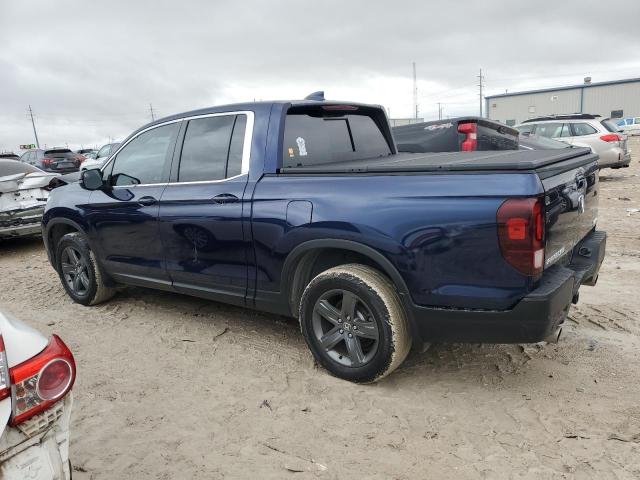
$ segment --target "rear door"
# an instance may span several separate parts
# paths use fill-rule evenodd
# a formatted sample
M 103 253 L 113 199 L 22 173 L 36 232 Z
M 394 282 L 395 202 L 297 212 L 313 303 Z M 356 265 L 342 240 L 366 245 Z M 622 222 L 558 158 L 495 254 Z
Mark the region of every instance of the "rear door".
M 251 138 L 253 126 L 253 112 L 230 112 L 189 119 L 175 156 L 171 181 L 162 195 L 159 215 L 161 236 L 164 247 L 167 270 L 176 290 L 208 297 L 216 300 L 242 305 L 245 301 L 247 285 L 247 261 L 248 245 L 245 240 L 248 236 L 248 230 L 249 201 L 245 202 L 244 193 L 248 178 Z
M 179 121 L 149 128 L 133 137 L 117 154 L 102 171 L 110 188 L 92 192 L 89 203 L 86 207 L 87 215 L 100 257 L 112 276 L 125 282 L 138 285 L 170 288 L 170 281 L 164 265 L 164 254 L 159 234 L 158 221 L 159 200 L 168 182 L 171 160 L 180 126 Z

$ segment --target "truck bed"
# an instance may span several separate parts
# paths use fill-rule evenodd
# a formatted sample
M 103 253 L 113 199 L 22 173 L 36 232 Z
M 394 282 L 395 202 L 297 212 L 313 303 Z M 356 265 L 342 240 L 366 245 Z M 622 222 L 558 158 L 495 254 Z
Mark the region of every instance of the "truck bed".
M 511 171 L 515 172 L 534 171 L 543 179 L 574 168 L 594 162 L 598 157 L 587 148 L 569 148 L 560 150 L 502 151 L 451 152 L 437 153 L 400 153 L 383 157 L 319 164 L 311 166 L 300 166 L 281 168 L 278 173 L 289 174 L 296 174 L 382 173 L 445 172 Z

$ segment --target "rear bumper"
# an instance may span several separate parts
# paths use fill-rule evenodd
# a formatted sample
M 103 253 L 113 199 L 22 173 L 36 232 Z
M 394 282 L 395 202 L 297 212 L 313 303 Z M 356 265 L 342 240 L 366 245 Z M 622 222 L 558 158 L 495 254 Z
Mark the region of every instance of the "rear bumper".
M 447 309 L 424 307 L 413 305 L 411 313 L 417 332 L 423 341 L 473 342 L 496 343 L 529 343 L 541 341 L 558 330 L 564 321 L 574 297 L 577 301 L 578 290 L 581 284 L 594 285 L 597 280 L 599 270 L 605 254 L 606 242 L 606 233 L 593 231 L 574 249 L 571 262 L 565 266 L 555 265 L 546 270 L 537 288 L 517 303 L 512 309 L 503 311 Z
M 45 480 L 70 480 L 72 476 L 69 459 L 69 429 L 70 413 L 72 406 L 72 399 L 69 394 L 65 399 L 54 407 L 51 411 L 47 411 L 26 422 L 22 429 L 7 426 L 0 439 L 0 479 L 10 479 L 35 478 Z
M 621 160 L 612 166 L 614 168 L 629 167 L 631 160 L 631 154 L 632 153 L 628 152 L 627 153 L 623 155 Z

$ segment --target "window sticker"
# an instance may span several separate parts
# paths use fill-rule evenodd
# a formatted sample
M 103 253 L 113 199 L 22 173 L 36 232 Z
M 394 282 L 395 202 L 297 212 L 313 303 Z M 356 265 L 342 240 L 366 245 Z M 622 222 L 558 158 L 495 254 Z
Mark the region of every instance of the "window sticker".
M 301 156 L 307 156 L 307 152 L 306 148 L 305 139 L 301 137 L 296 138 L 296 140 L 298 147 L 300 157 Z
M 290 158 L 293 158 L 294 156 L 294 149 L 292 148 L 288 148 L 288 153 Z

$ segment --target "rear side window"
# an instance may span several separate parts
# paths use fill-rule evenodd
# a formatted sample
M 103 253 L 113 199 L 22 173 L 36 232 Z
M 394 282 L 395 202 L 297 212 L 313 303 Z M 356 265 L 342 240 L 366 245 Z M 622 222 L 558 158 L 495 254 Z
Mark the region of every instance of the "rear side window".
M 118 154 L 112 163 L 111 180 L 112 184 L 118 186 L 125 185 L 148 184 L 162 183 L 165 164 L 171 146 L 179 128 L 178 122 L 154 128 L 139 135 L 129 142 Z
M 597 133 L 596 129 L 590 125 L 586 123 L 573 123 L 572 126 L 575 136 L 580 136 L 591 135 Z M 603 120 L 602 124 L 608 129 Z M 617 127 L 616 130 L 617 132 Z
M 205 181 L 221 180 L 241 173 L 244 138 L 246 127 L 246 115 L 224 115 L 192 120 L 188 124 L 184 139 L 178 175 L 178 182 Z
M 368 115 L 346 114 L 333 112 L 329 113 L 324 112 L 318 109 L 287 114 L 285 126 L 283 153 L 283 167 L 311 166 L 335 162 L 372 158 L 389 155 L 391 150 L 381 130 L 372 117 Z
M 537 125 L 536 130 L 536 135 L 543 137 L 550 138 L 556 138 L 561 136 L 563 125 L 562 123 L 542 123 Z

